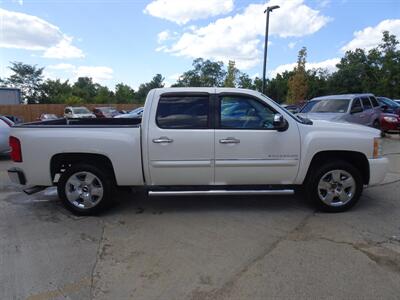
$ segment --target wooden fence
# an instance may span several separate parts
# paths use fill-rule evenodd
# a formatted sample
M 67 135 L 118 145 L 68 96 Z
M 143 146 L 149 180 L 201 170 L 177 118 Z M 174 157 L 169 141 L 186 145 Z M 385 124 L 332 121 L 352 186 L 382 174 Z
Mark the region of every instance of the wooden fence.
M 16 116 L 23 119 L 24 122 L 29 122 L 37 120 L 41 114 L 46 113 L 56 114 L 57 116 L 62 117 L 64 113 L 64 108 L 68 105 L 62 104 L 23 104 L 19 105 L 0 105 L 0 115 L 11 115 Z M 110 105 L 118 110 L 124 110 L 129 111 L 137 107 L 142 106 L 139 104 L 114 104 Z M 81 105 L 86 107 L 92 111 L 96 107 L 103 107 L 107 105 L 101 104 L 85 104 Z

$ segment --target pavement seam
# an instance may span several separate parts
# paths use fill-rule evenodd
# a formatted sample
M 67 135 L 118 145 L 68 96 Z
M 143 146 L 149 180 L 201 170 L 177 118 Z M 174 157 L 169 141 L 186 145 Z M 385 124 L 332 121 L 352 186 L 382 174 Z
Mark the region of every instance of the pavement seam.
M 95 272 L 97 265 L 100 260 L 101 252 L 101 248 L 104 238 L 105 229 L 106 225 L 104 221 L 100 219 L 100 223 L 102 224 L 102 229 L 98 244 L 96 255 L 96 259 L 94 263 L 91 271 L 90 284 L 90 299 L 94 299 L 94 294 L 93 296 L 94 289 L 93 291 L 94 285 L 94 280 Z

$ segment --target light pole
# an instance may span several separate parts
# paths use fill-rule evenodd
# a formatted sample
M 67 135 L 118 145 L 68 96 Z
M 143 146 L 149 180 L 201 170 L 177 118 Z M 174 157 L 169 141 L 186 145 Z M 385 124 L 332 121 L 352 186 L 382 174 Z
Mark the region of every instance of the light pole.
M 268 6 L 264 12 L 265 14 L 266 12 L 266 29 L 265 36 L 264 55 L 264 61 L 263 72 L 262 89 L 262 93 L 266 94 L 265 93 L 266 75 L 267 51 L 268 45 L 268 41 L 269 21 L 269 14 L 275 9 L 277 9 L 281 7 L 277 5 L 274 6 L 269 7 Z

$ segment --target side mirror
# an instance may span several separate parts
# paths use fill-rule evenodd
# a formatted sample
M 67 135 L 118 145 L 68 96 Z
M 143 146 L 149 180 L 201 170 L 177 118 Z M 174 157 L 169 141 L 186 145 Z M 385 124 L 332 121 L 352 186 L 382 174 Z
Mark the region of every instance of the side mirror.
M 288 126 L 288 123 L 281 114 L 278 113 L 274 115 L 273 123 L 274 129 L 281 132 L 287 130 Z
M 381 108 L 381 110 L 385 111 L 388 110 L 389 107 L 386 105 L 382 105 Z
M 359 107 L 353 107 L 350 112 L 352 114 L 363 112 L 363 108 L 358 106 Z

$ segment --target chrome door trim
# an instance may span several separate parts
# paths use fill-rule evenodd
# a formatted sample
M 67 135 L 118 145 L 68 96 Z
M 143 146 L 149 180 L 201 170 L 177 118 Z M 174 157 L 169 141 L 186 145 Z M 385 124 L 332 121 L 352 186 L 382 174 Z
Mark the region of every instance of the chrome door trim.
M 249 160 L 243 159 L 216 159 L 215 162 L 215 166 L 218 167 L 259 167 L 274 166 L 272 167 L 279 166 L 295 166 L 299 163 L 297 159 L 284 160 L 266 159 L 262 160 L 256 159 L 247 159 Z
M 151 166 L 155 168 L 167 168 L 174 167 L 178 168 L 187 167 L 211 167 L 212 165 L 212 161 L 210 160 L 205 160 L 193 161 L 189 160 L 171 161 L 166 161 L 162 160 L 164 161 L 153 161 L 151 162 Z
M 150 196 L 207 196 L 230 195 L 293 195 L 295 190 L 289 189 L 284 189 L 282 190 L 218 190 L 196 191 L 149 191 L 148 194 Z

